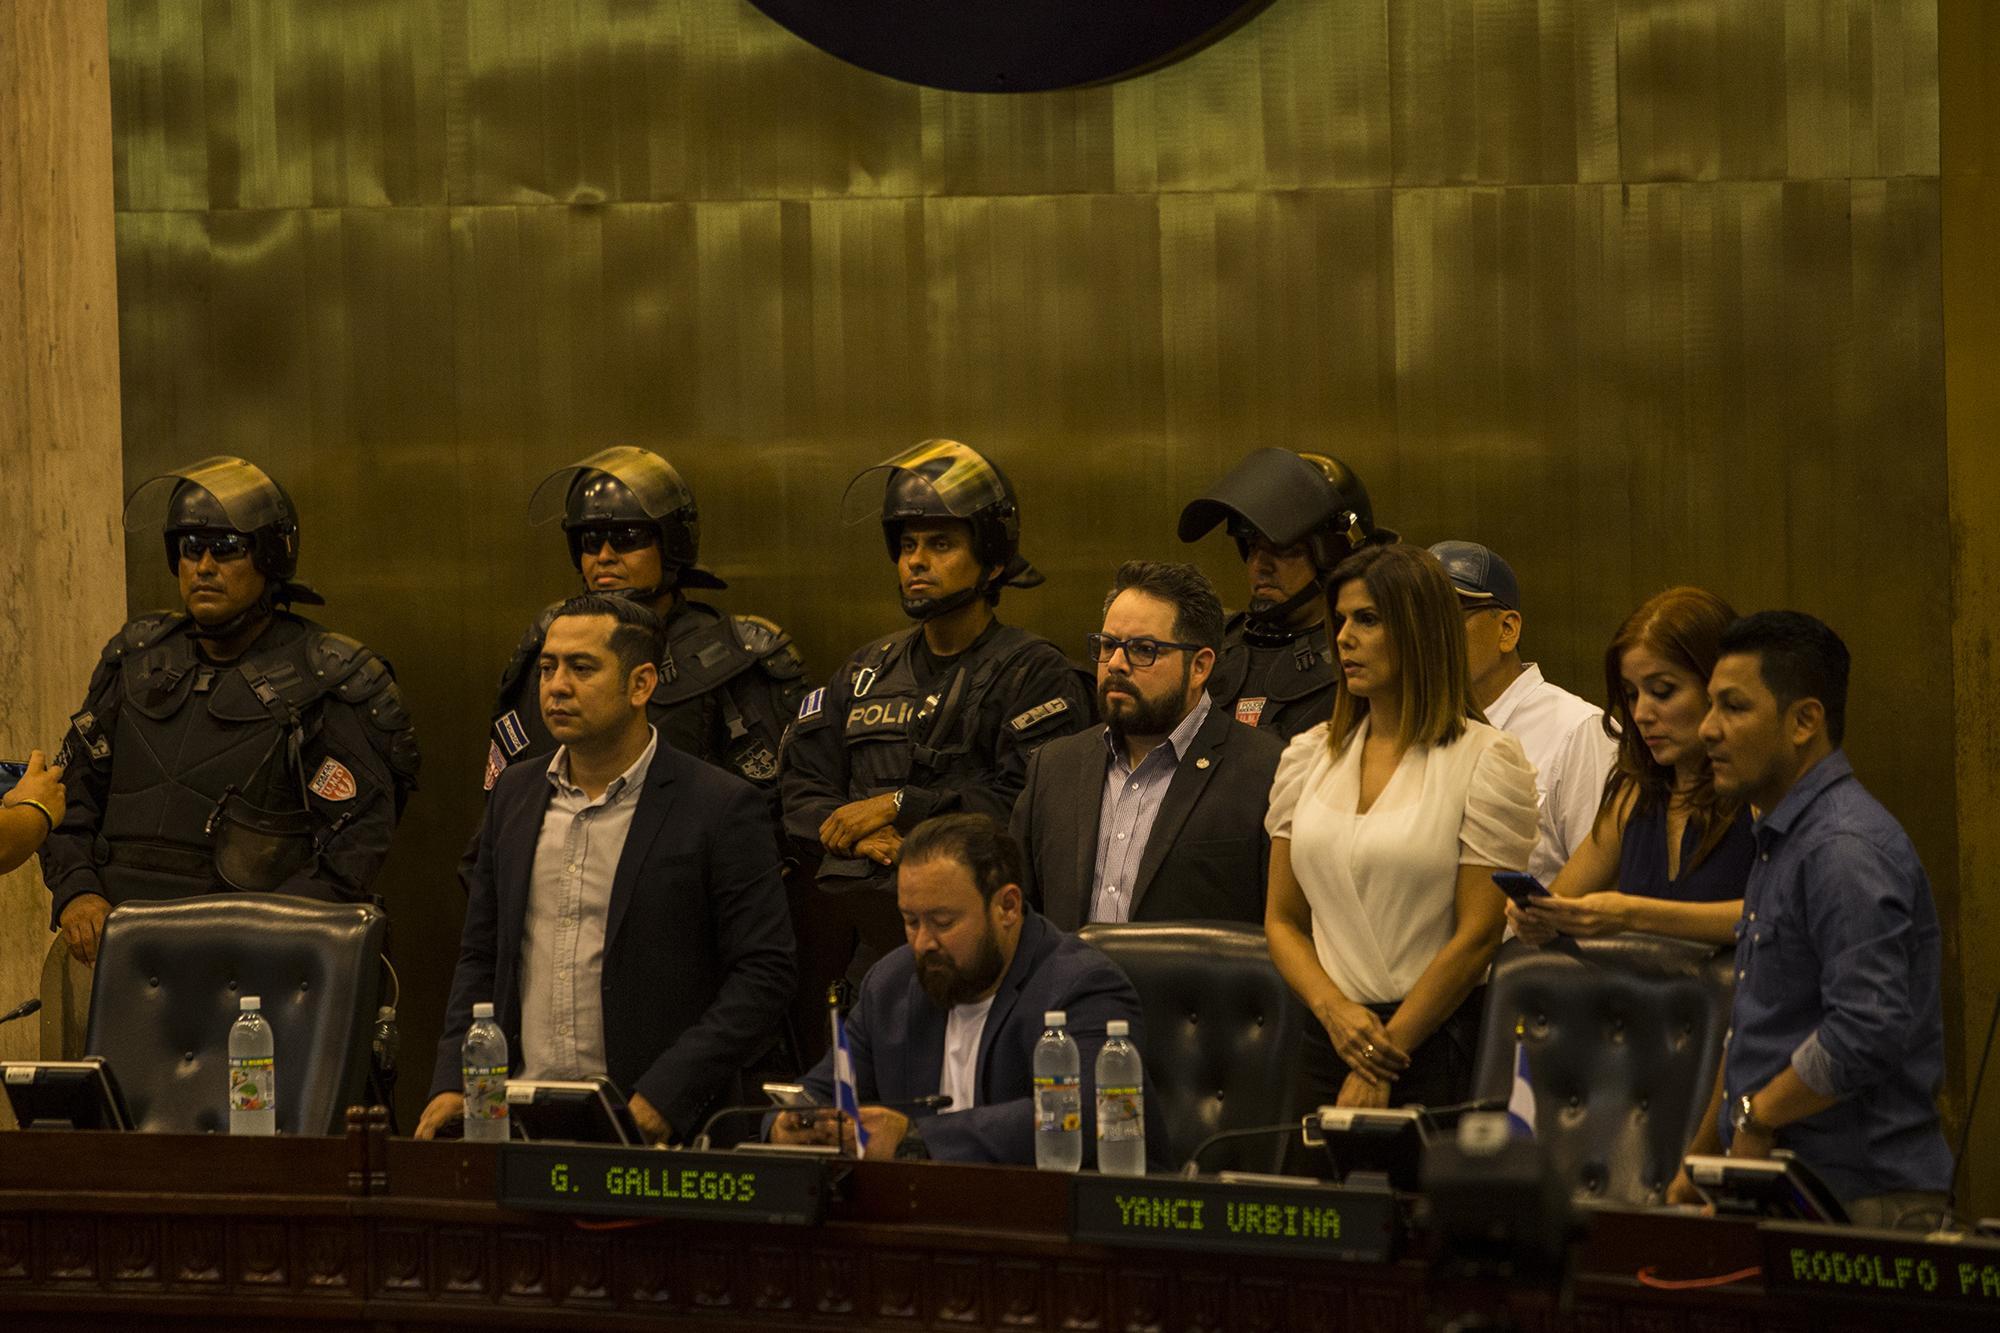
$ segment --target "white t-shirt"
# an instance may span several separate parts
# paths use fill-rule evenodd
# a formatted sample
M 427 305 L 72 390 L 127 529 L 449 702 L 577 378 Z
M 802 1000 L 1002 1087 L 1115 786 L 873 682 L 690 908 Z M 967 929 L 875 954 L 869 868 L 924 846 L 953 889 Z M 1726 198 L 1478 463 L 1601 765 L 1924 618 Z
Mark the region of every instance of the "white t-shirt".
M 995 997 L 990 995 L 986 999 L 973 1003 L 952 1006 L 948 1017 L 939 1093 L 953 1099 L 943 1113 L 968 1109 L 976 1105 L 977 1089 L 977 1061 L 983 1029 Z
M 1290 865 L 1311 909 L 1313 939 L 1320 964 L 1346 997 L 1362 1004 L 1400 1003 L 1448 940 L 1455 926 L 1456 880 L 1460 863 L 1518 870 L 1526 867 L 1537 836 L 1534 773 L 1517 739 L 1489 725 L 1468 721 L 1466 733 L 1446 747 L 1411 746 L 1368 813 L 1359 815 L 1360 764 L 1368 727 L 1366 719 L 1338 759 L 1330 753 L 1325 722 L 1290 741 L 1276 771 L 1265 824 L 1270 837 L 1290 839 Z
M 1539 812 L 1538 839 L 1528 869 L 1547 885 L 1586 839 L 1598 810 L 1608 774 L 1615 759 L 1616 743 L 1603 731 L 1603 710 L 1546 679 L 1532 662 L 1485 711 L 1489 723 L 1516 736 L 1535 769 Z

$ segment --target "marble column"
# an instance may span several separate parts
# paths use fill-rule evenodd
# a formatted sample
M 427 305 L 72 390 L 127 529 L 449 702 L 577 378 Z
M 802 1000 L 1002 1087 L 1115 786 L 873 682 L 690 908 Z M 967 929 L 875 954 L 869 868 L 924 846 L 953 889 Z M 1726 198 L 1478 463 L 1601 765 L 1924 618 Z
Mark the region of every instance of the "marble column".
M 121 510 L 122 470 L 107 17 L 105 0 L 0 0 L 0 598 L 0 758 L 23 759 L 32 747 L 57 747 L 102 645 L 124 619 L 125 591 Z M 32 863 L 0 879 L 0 1011 L 38 992 L 49 941 L 47 894 Z M 40 1045 L 33 1020 L 0 1027 L 0 1057 L 33 1057 Z

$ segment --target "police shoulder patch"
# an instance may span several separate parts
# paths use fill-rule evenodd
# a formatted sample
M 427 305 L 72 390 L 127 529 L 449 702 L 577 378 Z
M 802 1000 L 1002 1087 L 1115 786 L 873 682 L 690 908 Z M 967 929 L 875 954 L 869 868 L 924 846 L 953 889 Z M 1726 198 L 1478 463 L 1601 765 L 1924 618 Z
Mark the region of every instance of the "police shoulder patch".
M 826 687 L 820 687 L 810 692 L 803 700 L 797 718 L 802 721 L 818 716 L 823 710 Z
M 518 755 L 529 746 L 529 738 L 517 710 L 510 710 L 496 720 L 495 727 L 499 739 L 504 745 L 509 758 Z
M 1010 720 L 1009 726 L 1018 733 L 1024 733 L 1037 724 L 1067 711 L 1070 707 L 1069 700 L 1059 696 L 1036 705 Z

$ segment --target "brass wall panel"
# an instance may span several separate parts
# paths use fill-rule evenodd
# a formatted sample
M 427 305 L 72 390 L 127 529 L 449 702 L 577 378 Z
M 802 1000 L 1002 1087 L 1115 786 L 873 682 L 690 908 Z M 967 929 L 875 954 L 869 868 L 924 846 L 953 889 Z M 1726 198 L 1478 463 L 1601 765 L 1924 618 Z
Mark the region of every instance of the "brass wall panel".
M 477 816 L 487 685 L 534 609 L 569 586 L 558 537 L 523 528 L 525 497 L 542 471 L 611 440 L 654 446 L 677 461 L 703 502 L 706 555 L 735 585 L 726 600 L 793 628 L 815 673 L 897 617 L 875 531 L 838 526 L 838 494 L 852 470 L 922 436 L 949 432 L 995 450 L 1026 494 L 1027 546 L 1049 585 L 1007 598 L 1007 614 L 1075 646 L 1118 558 L 1188 553 L 1170 535 L 1179 504 L 1252 446 L 1333 448 L 1367 477 L 1383 516 L 1416 541 L 1473 536 L 1506 552 L 1528 587 L 1531 649 L 1554 677 L 1595 696 L 1602 640 L 1636 600 L 1674 580 L 1707 582 L 1744 607 L 1797 602 L 1828 615 L 1857 649 L 1853 753 L 1923 848 L 1949 910 L 1956 906 L 1949 651 L 1935 5 L 1884 0 L 1285 0 L 1190 61 L 1110 88 L 1016 97 L 958 95 L 897 85 L 839 64 L 734 0 L 112 1 L 120 304 L 128 472 L 223 448 L 259 455 L 306 508 L 305 569 L 332 597 L 326 618 L 397 660 L 431 763 L 389 873 L 416 1052 L 440 1003 L 458 922 L 453 858 Z M 132 544 L 133 602 L 171 595 L 152 545 Z M 1241 571 L 1220 539 L 1191 552 L 1236 596 Z
M 1957 979 L 1966 1019 L 1961 1041 L 1948 1052 L 1976 1069 L 1987 1037 L 1984 1019 L 2000 990 L 2000 892 L 1996 892 L 1994 868 L 2000 861 L 2000 522 L 2000 376 L 2000 258 L 1992 239 L 2000 230 L 2000 15 L 1987 0 L 1947 0 L 1940 6 L 1942 182 L 1946 424 L 1950 473 L 1955 718 L 1961 897 L 1956 926 L 1963 962 Z M 1990 1214 L 2000 1196 L 2000 1152 L 1974 1151 L 1965 1192 Z M 1992 1095 L 1991 1073 L 1973 1134 L 1981 1145 L 2000 1142 L 2000 1099 Z

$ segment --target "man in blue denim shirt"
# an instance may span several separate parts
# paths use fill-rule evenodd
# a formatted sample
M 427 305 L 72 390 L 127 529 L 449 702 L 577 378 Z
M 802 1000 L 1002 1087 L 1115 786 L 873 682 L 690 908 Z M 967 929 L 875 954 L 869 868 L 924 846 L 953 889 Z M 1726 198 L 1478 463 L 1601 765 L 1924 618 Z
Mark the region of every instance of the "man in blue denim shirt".
M 1689 1150 L 1765 1158 L 1775 1146 L 1789 1149 L 1822 1177 L 1860 1225 L 1935 1224 L 1953 1171 L 1934 1103 L 1943 1072 L 1940 930 L 1926 874 L 1903 828 L 1860 784 L 1841 749 L 1849 662 L 1847 648 L 1829 626 L 1801 612 L 1763 612 L 1738 621 L 1725 634 L 1709 686 L 1711 707 L 1701 729 L 1720 795 L 1744 797 L 1762 814 L 1755 827 L 1758 858 L 1748 881 L 1738 934 L 1735 995 L 1717 1108 Z

